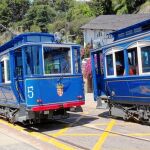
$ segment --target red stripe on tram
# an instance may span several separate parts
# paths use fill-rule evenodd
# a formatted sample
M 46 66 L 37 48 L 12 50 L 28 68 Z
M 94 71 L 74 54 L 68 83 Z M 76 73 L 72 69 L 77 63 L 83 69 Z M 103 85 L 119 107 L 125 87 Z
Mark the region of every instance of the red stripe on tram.
M 80 106 L 85 104 L 85 101 L 77 101 L 73 102 L 69 102 L 62 104 L 58 104 L 48 105 L 38 106 L 32 107 L 32 111 L 38 112 L 39 111 L 54 110 L 56 110 L 62 108 L 68 108 L 76 106 Z

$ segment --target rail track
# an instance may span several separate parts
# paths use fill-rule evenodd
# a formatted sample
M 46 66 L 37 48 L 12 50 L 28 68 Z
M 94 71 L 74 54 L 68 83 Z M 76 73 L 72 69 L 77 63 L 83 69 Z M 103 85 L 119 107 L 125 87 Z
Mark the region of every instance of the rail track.
M 92 117 L 95 118 L 99 118 L 98 116 L 90 115 L 85 115 L 77 114 L 78 115 L 80 115 L 80 119 L 75 122 L 63 120 L 57 120 L 56 122 L 63 124 L 65 124 L 66 127 L 72 127 L 77 126 L 77 125 L 82 127 L 85 128 L 91 129 L 102 132 L 107 132 L 111 134 L 124 137 L 129 138 L 133 140 L 139 140 L 141 141 L 150 142 L 150 139 L 142 138 L 134 136 L 132 136 L 118 132 L 110 131 L 108 131 L 104 129 L 96 127 L 89 126 L 85 125 L 84 126 L 82 122 L 81 124 L 79 120 L 80 120 L 83 118 L 89 117 L 92 118 Z M 64 142 L 62 143 L 69 145 L 67 146 L 72 146 L 73 149 L 90 150 L 90 148 L 85 147 L 81 145 L 77 144 L 76 143 L 61 139 L 61 138 L 53 136 L 54 135 L 50 135 L 46 133 L 42 132 L 38 126 L 38 124 L 29 126 L 30 125 L 26 125 L 26 126 L 21 124 L 17 124 L 17 126 L 20 126 L 26 129 L 27 132 L 30 133 L 35 132 L 48 138 L 49 139 L 54 139 L 60 142 Z M 77 115 L 75 114 L 77 113 L 73 113 L 73 114 Z

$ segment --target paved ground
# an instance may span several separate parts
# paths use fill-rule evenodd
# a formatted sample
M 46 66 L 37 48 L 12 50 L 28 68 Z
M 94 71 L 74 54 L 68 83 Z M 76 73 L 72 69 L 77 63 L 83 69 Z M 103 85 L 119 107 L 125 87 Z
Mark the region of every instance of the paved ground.
M 106 109 L 100 110 L 96 109 L 96 104 L 93 100 L 93 94 L 86 94 L 86 104 L 83 108 L 83 112 L 74 113 L 72 112 L 69 119 L 62 120 L 55 122 L 51 122 L 46 124 L 42 124 L 33 126 L 36 131 L 31 131 L 24 127 L 20 127 L 19 125 L 14 126 L 0 119 L 0 150 L 20 150 L 24 149 L 29 150 L 34 150 L 38 149 L 43 150 L 61 150 L 59 149 L 68 150 L 80 150 L 78 149 L 93 150 L 150 150 L 150 130 L 149 126 L 139 124 L 132 122 L 125 122 L 122 120 L 111 118 L 108 115 L 108 110 Z

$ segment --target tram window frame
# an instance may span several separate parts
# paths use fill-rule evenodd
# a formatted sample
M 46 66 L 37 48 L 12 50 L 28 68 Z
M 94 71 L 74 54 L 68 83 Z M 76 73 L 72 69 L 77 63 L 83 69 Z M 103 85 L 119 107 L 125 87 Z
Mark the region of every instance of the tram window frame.
M 144 72 L 143 69 L 144 69 L 143 64 L 143 63 L 147 61 L 142 62 L 144 61 L 142 60 L 143 56 L 142 51 L 143 50 L 148 47 L 149 47 L 148 52 L 149 50 L 148 57 L 148 67 L 149 65 L 150 66 L 150 49 L 150 45 L 146 45 L 141 47 L 140 48 L 140 55 L 141 67 L 141 71 L 140 69 L 141 73 L 141 74 L 145 75 L 143 74 L 147 75 L 145 74 L 150 74 L 150 67 L 149 68 L 149 71 L 148 72 Z
M 52 45 L 43 45 L 43 49 L 42 47 L 43 51 L 43 54 L 42 52 L 43 56 L 43 61 L 44 75 L 46 76 L 50 76 L 64 74 L 69 75 L 73 73 L 73 69 L 72 58 L 72 47 L 71 46 L 57 45 L 58 46 Z M 67 53 L 66 57 L 67 55 L 67 60 L 69 63 L 69 68 L 68 72 L 60 72 L 63 71 L 61 69 L 61 66 L 60 69 L 61 71 L 59 72 L 55 73 L 55 69 L 53 72 L 53 69 L 51 69 L 52 73 L 46 73 L 46 71 L 45 66 L 46 68 L 45 64 L 46 58 L 45 60 L 44 48 L 47 48 L 45 47 L 53 49 L 50 51 L 54 51 L 55 48 L 68 48 L 69 50 L 68 49 Z M 54 58 L 50 61 L 52 61 L 52 65 L 55 60 L 54 57 L 51 58 Z M 62 65 L 61 62 L 60 65 Z M 64 59 L 63 56 L 62 58 Z
M 16 49 L 14 54 L 15 68 L 14 76 L 17 77 L 22 77 L 23 75 L 23 66 L 22 53 L 21 49 Z
M 0 66 L 1 70 L 1 83 L 10 83 L 11 82 L 10 77 L 10 63 L 9 56 L 8 55 L 4 55 L 0 61 L 1 68 Z M 2 67 L 2 62 L 3 64 L 3 70 Z M 9 65 L 9 69 L 8 67 Z
M 81 65 L 80 52 L 78 48 L 74 48 L 73 50 L 74 54 L 73 58 L 74 56 L 74 66 L 75 74 L 80 74 L 81 72 Z
M 106 73 L 106 77 L 109 77 L 107 78 L 111 77 L 115 77 L 116 76 L 115 71 L 116 73 L 114 66 L 115 66 L 114 63 L 114 53 L 112 51 L 111 53 L 107 53 L 105 59 Z M 111 69 L 113 69 L 113 73 L 112 74 L 108 74 L 108 68 L 109 64 L 107 62 L 107 56 L 110 56 L 108 55 L 112 55 L 112 64 Z
M 127 49 L 127 57 L 128 61 L 127 59 L 128 65 L 128 76 L 135 76 L 139 75 L 139 65 L 138 50 L 137 51 L 138 47 L 134 47 L 132 48 Z
M 124 55 L 124 51 L 123 50 L 119 50 L 114 52 L 115 58 L 115 70 L 116 72 L 115 73 L 117 77 L 120 76 L 124 76 L 125 69 L 125 65 L 124 58 L 125 60 Z
M 34 76 L 38 75 L 41 75 L 40 68 L 40 47 L 37 45 L 29 45 L 31 46 L 26 46 L 24 51 L 25 59 L 25 75 L 27 76 L 36 75 Z M 36 56 L 37 59 L 35 59 L 35 54 Z

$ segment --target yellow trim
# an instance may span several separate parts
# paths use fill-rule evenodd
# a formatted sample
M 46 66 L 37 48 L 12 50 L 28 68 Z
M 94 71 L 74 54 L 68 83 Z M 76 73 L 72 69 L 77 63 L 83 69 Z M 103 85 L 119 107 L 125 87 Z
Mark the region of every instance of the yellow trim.
M 26 129 L 17 125 L 14 125 L 0 119 L 0 123 L 2 123 L 10 127 L 18 130 L 19 131 L 24 131 L 24 132 L 29 134 L 29 135 L 37 138 L 44 142 L 50 143 L 51 144 L 57 147 L 58 148 L 62 149 L 63 150 L 75 150 L 75 149 L 63 143 L 58 141 L 55 139 L 42 134 L 38 132 L 30 131 L 28 131 L 28 132 L 24 130 Z
M 111 131 L 111 130 L 115 124 L 116 122 L 116 121 L 112 119 L 108 124 L 105 130 L 102 135 L 101 135 L 99 139 L 93 148 L 93 150 L 101 150 L 102 147 L 105 141 L 109 135 L 109 132 L 107 131 Z

